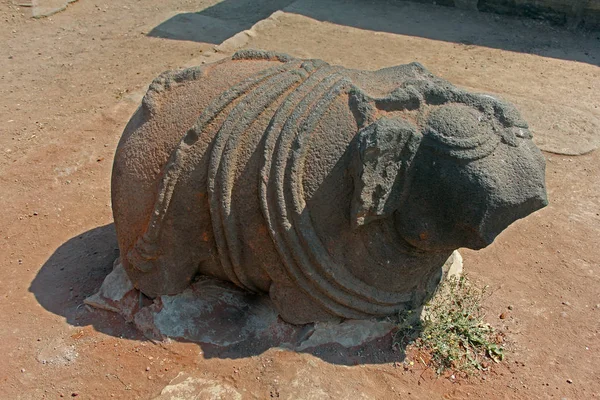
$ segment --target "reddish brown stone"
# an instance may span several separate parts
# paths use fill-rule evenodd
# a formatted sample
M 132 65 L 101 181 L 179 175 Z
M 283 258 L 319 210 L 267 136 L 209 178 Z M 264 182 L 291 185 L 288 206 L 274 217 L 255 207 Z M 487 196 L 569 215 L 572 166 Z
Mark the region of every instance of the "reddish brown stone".
M 113 212 L 124 267 L 136 287 L 150 297 L 181 293 L 198 274 L 230 281 L 249 292 L 269 293 L 284 320 L 294 323 L 364 318 L 393 314 L 403 309 L 419 307 L 434 290 L 441 277 L 444 262 L 457 247 L 484 248 L 511 223 L 546 205 L 544 161 L 519 113 L 512 106 L 489 96 L 468 93 L 433 75 L 416 63 L 371 72 L 345 69 L 317 60 L 298 60 L 285 55 L 255 51 L 243 51 L 226 60 L 200 68 L 165 73 L 153 82 L 142 104 L 125 129 L 115 157 L 112 185 Z

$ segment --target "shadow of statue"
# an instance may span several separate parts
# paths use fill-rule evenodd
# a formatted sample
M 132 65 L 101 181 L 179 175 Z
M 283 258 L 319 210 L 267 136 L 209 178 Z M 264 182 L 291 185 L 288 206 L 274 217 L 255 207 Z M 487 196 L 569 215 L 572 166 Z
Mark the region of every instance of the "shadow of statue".
M 267 296 L 248 294 L 228 283 L 213 280 L 212 284 L 229 299 L 232 295 L 244 299 L 243 304 L 218 304 L 207 320 L 174 321 L 185 325 L 183 329 L 170 329 L 174 336 L 168 335 L 172 340 L 195 343 L 201 348 L 205 358 L 226 358 L 237 359 L 258 355 L 272 348 L 282 348 L 313 355 L 331 363 L 343 365 L 371 364 L 401 362 L 404 358 L 404 346 L 394 345 L 394 329 L 354 346 L 343 342 L 349 338 L 330 337 L 337 334 L 353 336 L 364 334 L 364 329 L 372 329 L 370 324 L 362 321 L 351 321 L 337 330 L 312 324 L 299 326 L 286 323 L 280 319 Z M 111 336 L 139 340 L 157 339 L 151 332 L 140 330 L 141 324 L 129 323 L 117 313 L 90 307 L 84 304 L 84 299 L 96 293 L 113 269 L 113 262 L 120 256 L 113 223 L 95 228 L 71 238 L 57 249 L 44 264 L 30 285 L 29 290 L 46 310 L 64 317 L 68 323 L 74 326 L 91 326 L 98 331 Z M 190 301 L 187 312 L 180 316 L 201 318 L 207 314 L 190 312 L 189 308 L 198 306 L 198 302 Z M 249 322 L 261 325 L 259 335 L 247 334 Z M 153 304 L 151 300 L 144 298 L 146 305 Z M 178 310 L 182 309 L 181 304 L 175 304 Z M 178 337 L 177 332 L 185 332 Z
M 111 271 L 114 259 L 119 255 L 114 224 L 109 224 L 95 228 L 71 238 L 57 249 L 53 253 L 41 268 L 29 287 L 29 291 L 33 293 L 39 303 L 47 310 L 55 314 L 63 316 L 70 325 L 77 326 L 93 325 L 96 330 L 113 336 L 137 339 L 144 337 L 116 314 L 108 312 L 90 312 L 84 305 L 83 300 L 87 297 L 96 292 L 107 274 Z

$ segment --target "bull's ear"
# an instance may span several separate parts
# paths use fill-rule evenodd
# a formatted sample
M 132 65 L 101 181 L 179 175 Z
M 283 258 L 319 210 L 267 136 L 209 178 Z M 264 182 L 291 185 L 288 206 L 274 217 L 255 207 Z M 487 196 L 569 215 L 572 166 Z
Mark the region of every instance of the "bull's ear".
M 406 179 L 405 174 L 420 142 L 416 127 L 409 122 L 399 118 L 388 118 L 384 117 L 360 130 L 354 142 L 353 160 L 351 166 L 351 172 L 354 182 L 354 191 L 351 206 L 351 217 L 352 225 L 356 228 L 375 220 L 387 217 L 399 207 Z

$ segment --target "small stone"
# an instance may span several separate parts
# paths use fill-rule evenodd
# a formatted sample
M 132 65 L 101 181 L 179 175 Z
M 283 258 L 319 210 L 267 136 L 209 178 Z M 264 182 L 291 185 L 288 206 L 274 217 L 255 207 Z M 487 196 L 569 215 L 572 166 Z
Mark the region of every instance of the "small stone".
M 26 370 L 23 368 L 21 369 L 21 373 L 25 373 Z
M 509 309 L 507 310 L 513 310 L 514 306 L 513 308 L 513 305 L 509 305 L 507 308 Z
M 567 383 L 571 384 L 574 382 L 570 379 L 565 380 L 567 381 Z
M 507 313 L 504 312 L 500 314 L 499 318 L 503 320 L 507 318 L 508 317 Z
M 146 367 L 145 371 L 146 369 L 146 371 L 150 371 L 150 367 Z
M 562 304 L 566 306 L 570 306 L 571 305 L 570 302 L 566 301 L 562 302 Z

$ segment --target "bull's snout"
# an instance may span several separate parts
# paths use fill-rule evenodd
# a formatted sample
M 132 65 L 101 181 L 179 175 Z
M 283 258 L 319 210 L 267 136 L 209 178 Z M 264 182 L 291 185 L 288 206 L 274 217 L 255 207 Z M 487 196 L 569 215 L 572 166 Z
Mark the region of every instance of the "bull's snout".
M 474 242 L 475 246 L 470 248 L 478 249 L 483 248 L 491 244 L 499 234 L 514 222 L 548 205 L 548 199 L 545 189 L 537 188 L 529 193 L 525 193 L 523 200 L 518 203 L 507 204 L 503 204 L 490 208 L 486 213 L 478 229 L 477 233 L 479 237 Z

